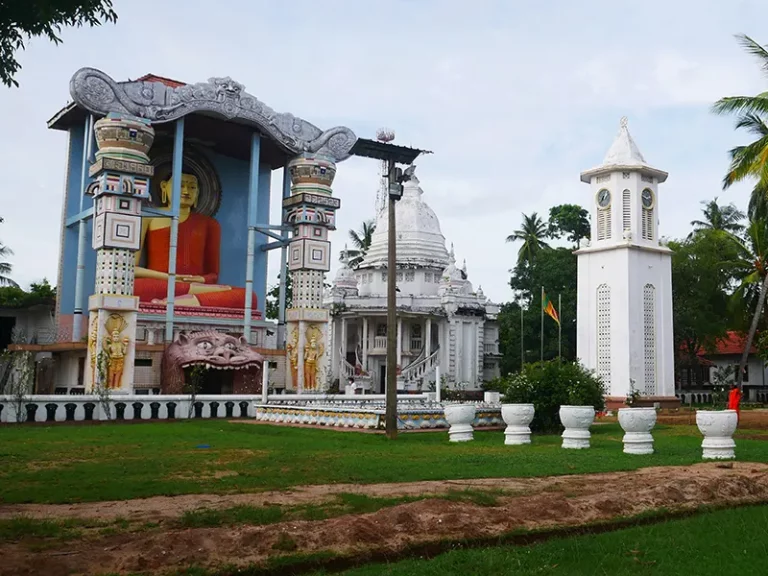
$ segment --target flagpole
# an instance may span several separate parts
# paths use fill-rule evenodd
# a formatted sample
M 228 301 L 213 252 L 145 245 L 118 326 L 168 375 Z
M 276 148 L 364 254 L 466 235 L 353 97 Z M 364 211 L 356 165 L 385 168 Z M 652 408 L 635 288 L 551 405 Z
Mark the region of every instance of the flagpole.
M 544 288 L 542 285 L 541 290 L 541 320 L 540 353 L 540 361 L 544 362 L 543 361 L 544 332 Z
M 562 351 L 562 322 L 563 318 L 562 311 L 563 313 L 562 304 L 562 296 L 560 293 L 558 296 L 558 313 L 559 317 L 558 328 L 558 360 L 561 361 Z

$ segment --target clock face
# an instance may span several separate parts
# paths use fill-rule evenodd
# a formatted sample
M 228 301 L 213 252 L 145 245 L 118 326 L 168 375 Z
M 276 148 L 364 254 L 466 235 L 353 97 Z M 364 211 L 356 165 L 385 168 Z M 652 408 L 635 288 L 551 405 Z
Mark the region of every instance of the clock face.
M 606 208 L 610 204 L 611 198 L 611 193 L 607 189 L 603 189 L 598 192 L 597 196 L 597 200 L 598 206 L 602 208 Z
M 654 200 L 652 191 L 649 189 L 644 189 L 641 196 L 643 206 L 646 208 L 650 208 L 653 204 L 653 200 Z

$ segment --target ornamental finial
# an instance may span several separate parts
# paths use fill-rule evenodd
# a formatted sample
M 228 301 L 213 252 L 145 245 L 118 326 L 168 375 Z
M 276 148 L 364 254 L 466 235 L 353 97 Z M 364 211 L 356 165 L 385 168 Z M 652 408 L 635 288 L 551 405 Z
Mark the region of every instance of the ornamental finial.
M 628 123 L 628 119 L 627 116 L 622 116 L 620 120 L 620 127 L 623 128 L 627 128 Z
M 394 130 L 387 128 L 380 128 L 377 132 L 376 137 L 377 135 L 377 140 L 381 142 L 388 143 L 395 139 L 395 134 Z

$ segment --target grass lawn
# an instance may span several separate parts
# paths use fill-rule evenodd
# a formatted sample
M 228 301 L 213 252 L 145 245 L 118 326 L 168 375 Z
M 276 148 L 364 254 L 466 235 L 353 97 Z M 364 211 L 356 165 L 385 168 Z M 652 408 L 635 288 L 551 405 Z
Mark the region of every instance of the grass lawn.
M 502 431 L 476 432 L 474 443 L 449 444 L 446 432 L 402 434 L 393 443 L 381 435 L 261 425 L 233 424 L 224 421 L 194 420 L 169 423 L 87 425 L 79 426 L 0 426 L 0 501 L 8 503 L 62 503 L 198 493 L 253 492 L 305 484 L 394 482 L 489 477 L 523 477 L 630 470 L 646 466 L 691 464 L 701 461 L 701 437 L 694 426 L 657 426 L 654 432 L 657 453 L 646 458 L 622 454 L 622 431 L 617 424 L 593 425 L 592 449 L 584 451 L 562 451 L 559 436 L 534 436 L 532 446 L 505 447 Z M 768 441 L 737 438 L 737 457 L 741 460 L 768 462 Z
M 494 548 L 451 551 L 429 560 L 407 560 L 387 565 L 373 564 L 344 572 L 344 576 L 396 575 L 401 576 L 445 576 L 471 574 L 496 575 L 610 575 L 684 575 L 709 576 L 734 575 L 745 576 L 766 574 L 765 560 L 768 556 L 768 542 L 761 536 L 768 532 L 768 505 L 705 513 L 691 518 L 653 525 L 637 527 L 600 534 L 557 539 L 526 547 L 503 546 Z

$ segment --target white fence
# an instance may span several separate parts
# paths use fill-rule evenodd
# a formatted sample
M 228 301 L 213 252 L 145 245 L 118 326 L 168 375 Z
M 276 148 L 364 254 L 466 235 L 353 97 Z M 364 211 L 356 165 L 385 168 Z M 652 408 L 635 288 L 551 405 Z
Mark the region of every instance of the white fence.
M 93 395 L 30 395 L 19 399 L 12 396 L 0 396 L 0 423 L 85 421 L 106 420 L 135 420 L 205 418 L 256 418 L 255 403 L 264 401 L 261 395 L 198 395 L 193 399 L 188 395 L 113 395 L 108 399 Z M 266 400 L 270 403 L 278 403 L 284 406 L 313 406 L 320 405 L 332 407 L 379 407 L 385 404 L 385 395 L 359 395 L 355 396 L 319 394 L 270 394 Z M 427 394 L 398 395 L 398 403 L 406 406 L 430 401 Z

